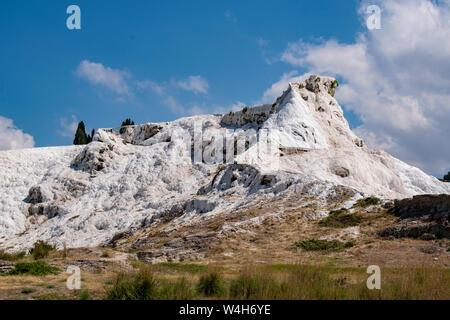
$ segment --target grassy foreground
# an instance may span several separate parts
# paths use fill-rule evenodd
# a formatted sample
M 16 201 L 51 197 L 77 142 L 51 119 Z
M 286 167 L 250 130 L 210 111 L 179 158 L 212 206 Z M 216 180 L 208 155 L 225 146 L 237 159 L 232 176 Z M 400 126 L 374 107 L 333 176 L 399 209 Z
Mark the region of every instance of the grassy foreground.
M 237 266 L 225 266 L 177 263 L 163 263 L 150 266 L 134 261 L 132 270 L 121 272 L 109 270 L 82 271 L 81 290 L 71 291 L 66 288 L 66 281 L 68 276 L 64 271 L 48 273 L 16 272 L 0 277 L 0 299 L 75 300 L 83 299 L 138 300 L 182 300 L 211 299 L 264 300 L 268 299 L 297 300 L 370 300 L 376 299 L 393 300 L 415 299 L 446 300 L 450 299 L 450 269 L 441 267 L 381 268 L 381 290 L 368 290 L 366 284 L 368 276 L 365 268 L 281 264 L 273 265 Z
M 114 277 L 114 281 L 106 289 L 106 299 L 170 299 L 270 299 L 297 300 L 306 299 L 310 300 L 321 299 L 345 299 L 356 300 L 379 299 L 395 300 L 402 299 L 450 299 L 450 270 L 434 268 L 408 268 L 382 269 L 382 290 L 367 290 L 366 281 L 369 276 L 363 268 L 349 268 L 291 265 L 270 265 L 246 267 L 237 272 L 218 267 L 195 267 L 195 265 L 171 264 L 164 264 L 151 267 L 146 266 L 135 272 L 126 274 L 121 273 Z

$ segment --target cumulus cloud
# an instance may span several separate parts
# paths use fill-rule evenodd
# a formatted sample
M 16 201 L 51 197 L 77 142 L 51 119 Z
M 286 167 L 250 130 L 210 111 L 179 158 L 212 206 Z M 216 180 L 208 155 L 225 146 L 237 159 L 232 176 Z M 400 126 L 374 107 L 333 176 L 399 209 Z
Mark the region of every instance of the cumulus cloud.
M 190 115 L 194 116 L 197 115 L 201 115 L 205 114 L 205 110 L 204 110 L 200 107 L 198 106 L 194 106 L 192 107 L 187 110 L 187 114 Z
M 232 11 L 228 9 L 224 13 L 225 18 L 230 21 L 237 24 L 238 20 L 234 15 Z
M 218 114 L 224 114 L 229 112 L 230 111 L 234 111 L 234 112 L 242 110 L 246 105 L 244 102 L 238 101 L 237 102 L 227 107 L 219 106 L 215 106 L 213 109 L 213 113 Z
M 60 121 L 61 130 L 58 130 L 58 134 L 59 134 L 63 137 L 73 138 L 77 129 L 78 125 L 78 121 L 75 115 L 72 115 L 70 121 L 66 118 L 61 118 Z
M 267 104 L 272 103 L 282 94 L 284 90 L 286 90 L 290 82 L 299 82 L 303 80 L 307 77 L 307 74 L 302 75 L 298 75 L 298 71 L 294 70 L 290 72 L 283 74 L 279 81 L 275 82 L 272 86 L 265 91 L 261 99 L 257 101 L 257 104 Z
M 29 148 L 33 148 L 35 144 L 34 139 L 31 135 L 24 133 L 19 129 L 14 126 L 13 120 L 0 116 L 0 150 L 20 149 Z
M 194 92 L 196 94 L 201 93 L 206 94 L 208 90 L 209 86 L 209 85 L 208 81 L 200 76 L 190 76 L 185 80 L 180 80 L 176 82 L 176 85 L 182 89 L 188 91 Z
M 337 76 L 343 80 L 337 94 L 338 99 L 346 108 L 354 111 L 361 119 L 362 125 L 355 130 L 363 137 L 370 146 L 384 149 L 403 160 L 418 166 L 430 173 L 439 174 L 449 169 L 450 149 L 450 75 L 450 1 L 401 0 L 397 1 L 380 1 L 382 30 L 366 31 L 359 35 L 352 44 L 343 44 L 331 39 L 318 44 L 305 43 L 301 40 L 289 44 L 280 59 L 294 66 L 305 68 L 311 73 Z M 360 11 L 365 24 L 365 9 L 370 3 L 363 2 Z M 277 84 L 266 92 L 267 98 L 272 97 L 277 88 Z M 282 77 L 289 78 L 295 75 L 287 74 Z
M 127 83 L 126 79 L 130 77 L 129 73 L 125 71 L 114 69 L 107 67 L 100 63 L 91 62 L 87 60 L 83 60 L 76 69 L 76 73 L 79 77 L 84 79 L 94 85 L 102 86 L 120 95 L 126 95 L 130 93 L 130 89 Z

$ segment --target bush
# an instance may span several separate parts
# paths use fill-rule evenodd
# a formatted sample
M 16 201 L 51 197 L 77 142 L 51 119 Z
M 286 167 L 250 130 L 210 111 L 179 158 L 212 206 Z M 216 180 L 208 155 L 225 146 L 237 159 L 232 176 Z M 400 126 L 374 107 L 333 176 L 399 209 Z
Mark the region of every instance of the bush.
M 217 272 L 213 271 L 201 276 L 197 285 L 197 292 L 207 297 L 210 297 L 221 294 L 223 292 L 224 286 L 222 275 Z
M 357 214 L 349 214 L 347 209 L 342 209 L 330 212 L 328 217 L 323 218 L 319 223 L 319 225 L 327 227 L 345 228 L 353 226 L 356 226 L 360 224 L 362 220 L 361 216 Z
M 20 291 L 22 292 L 20 293 L 27 294 L 31 293 L 36 292 L 36 289 L 34 288 L 24 288 Z
M 336 88 L 340 85 L 339 84 L 337 80 L 334 80 L 331 86 L 331 88 L 335 89 Z
M 90 300 L 92 299 L 90 294 L 88 290 L 84 290 L 86 291 L 83 291 L 80 295 L 79 299 L 82 300 Z
M 126 128 L 123 127 L 130 126 L 131 126 L 135 124 L 134 121 L 133 121 L 129 118 L 127 118 L 124 122 L 123 120 L 121 127 L 122 127 L 119 132 L 121 133 L 119 134 L 121 134 L 125 133 L 126 129 Z
M 248 107 L 244 107 L 242 112 L 243 112 L 244 115 L 248 110 Z
M 359 207 L 363 208 L 374 205 L 378 205 L 380 203 L 380 199 L 375 197 L 367 197 L 369 198 L 359 199 L 354 206 L 355 207 Z
M 159 293 L 159 298 L 165 300 L 192 300 L 196 295 L 196 293 L 191 282 L 184 277 L 182 277 L 176 281 L 168 280 L 164 282 L 161 286 L 160 295 Z
M 329 241 L 329 240 L 311 239 L 295 243 L 294 245 L 307 251 L 331 251 L 336 252 L 343 251 L 348 248 L 355 246 L 355 244 L 353 241 L 347 242 L 342 242 L 338 240 L 333 240 Z
M 119 273 L 116 277 L 111 288 L 107 289 L 107 299 L 112 300 L 153 300 L 157 298 L 158 283 L 150 269 L 146 267 L 137 272 L 129 274 Z
M 55 250 L 55 247 L 41 240 L 40 240 L 36 242 L 33 248 L 30 253 L 36 261 L 37 260 L 42 259 L 47 257 L 51 251 Z
M 24 262 L 22 263 L 17 263 L 14 269 L 9 272 L 8 275 L 22 275 L 43 276 L 53 274 L 57 274 L 59 273 L 59 269 L 55 267 L 46 265 L 45 263 L 41 262 Z
M 7 253 L 2 250 L 0 250 L 0 260 L 9 261 L 16 261 L 21 259 L 25 257 L 26 253 L 24 252 L 12 253 L 14 254 Z

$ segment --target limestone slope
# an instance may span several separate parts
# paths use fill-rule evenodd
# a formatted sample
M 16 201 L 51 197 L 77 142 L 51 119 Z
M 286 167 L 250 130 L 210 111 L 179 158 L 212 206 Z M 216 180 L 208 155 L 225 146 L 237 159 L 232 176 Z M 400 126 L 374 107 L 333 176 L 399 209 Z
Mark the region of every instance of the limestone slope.
M 103 245 L 119 234 L 150 227 L 161 221 L 173 221 L 173 229 L 178 225 L 186 225 L 212 215 L 238 211 L 258 206 L 268 201 L 306 195 L 315 203 L 317 218 L 327 213 L 324 208 L 371 195 L 383 198 L 403 198 L 418 194 L 450 194 L 450 186 L 399 160 L 382 151 L 371 150 L 351 131 L 340 107 L 334 97 L 335 79 L 313 76 L 302 83 L 292 83 L 282 96 L 273 104 L 248 108 L 223 115 L 209 115 L 184 118 L 172 122 L 147 124 L 128 127 L 120 132 L 104 129 L 97 132 L 92 143 L 83 147 L 62 147 L 0 152 L 0 248 L 15 250 L 31 247 L 36 240 L 46 240 L 58 246 L 77 247 Z

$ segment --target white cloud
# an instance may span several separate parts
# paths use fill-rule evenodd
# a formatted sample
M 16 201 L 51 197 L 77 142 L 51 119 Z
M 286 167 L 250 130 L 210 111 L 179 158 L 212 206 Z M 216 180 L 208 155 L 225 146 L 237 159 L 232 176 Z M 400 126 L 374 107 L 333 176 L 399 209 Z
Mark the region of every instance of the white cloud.
M 61 118 L 60 121 L 60 125 L 62 129 L 58 131 L 58 135 L 59 134 L 64 137 L 73 138 L 77 129 L 78 125 L 78 123 L 77 119 L 75 115 L 71 115 L 71 121 L 66 118 Z
M 356 130 L 371 146 L 381 148 L 406 161 L 416 165 L 431 173 L 441 173 L 449 169 L 450 163 L 450 40 L 450 2 L 422 0 L 401 0 L 397 1 L 380 1 L 382 30 L 366 31 L 359 35 L 353 44 L 345 44 L 332 40 L 326 41 L 319 44 L 310 44 L 299 41 L 289 44 L 281 59 L 291 65 L 305 68 L 312 73 L 337 76 L 343 81 L 337 92 L 337 97 L 340 102 L 360 116 L 363 124 Z M 368 2 L 362 5 L 360 13 L 364 15 Z M 365 23 L 366 15 L 361 19 Z M 273 96 L 268 91 L 267 96 Z
M 269 44 L 269 41 L 265 39 L 264 39 L 261 37 L 260 36 L 257 40 L 257 43 L 259 46 L 264 48 L 265 47 Z
M 224 14 L 225 18 L 228 20 L 232 21 L 233 23 L 237 23 L 238 21 L 238 19 L 236 18 L 231 10 L 226 10 Z
M 131 76 L 125 71 L 114 69 L 107 67 L 100 63 L 96 63 L 85 60 L 79 64 L 75 73 L 80 77 L 95 85 L 103 86 L 116 93 L 120 95 L 126 95 L 130 93 L 129 86 L 125 80 Z
M 282 94 L 284 90 L 286 90 L 290 82 L 299 82 L 307 78 L 306 74 L 299 76 L 297 71 L 294 70 L 288 73 L 284 73 L 280 79 L 264 92 L 263 97 L 257 101 L 257 104 L 267 104 L 272 103 Z
M 13 123 L 13 120 L 0 116 L 0 150 L 20 149 L 29 148 L 33 148 L 35 144 L 34 139 L 31 135 L 25 133 L 21 130 L 15 127 Z
M 184 107 L 178 102 L 179 101 L 172 96 L 168 95 L 164 97 L 163 101 L 165 105 L 169 108 L 172 113 L 180 115 L 186 114 L 185 113 Z
M 180 80 L 176 82 L 176 85 L 184 90 L 193 92 L 196 94 L 201 93 L 206 94 L 208 90 L 209 86 L 209 85 L 208 81 L 200 76 L 189 76 L 188 79 L 184 80 Z
M 234 112 L 242 110 L 246 105 L 244 102 L 238 101 L 237 102 L 227 107 L 217 106 L 216 105 L 213 109 L 213 113 L 216 114 L 224 114 L 229 112 L 230 111 L 234 111 Z
M 187 110 L 187 114 L 190 115 L 194 116 L 197 115 L 201 115 L 205 114 L 205 111 L 200 107 L 198 106 L 195 106 L 191 107 L 191 108 Z
M 137 81 L 136 84 L 137 88 L 142 90 L 145 89 L 150 89 L 154 92 L 160 95 L 164 94 L 165 92 L 164 87 L 153 81 L 149 80 L 146 80 L 142 81 Z

